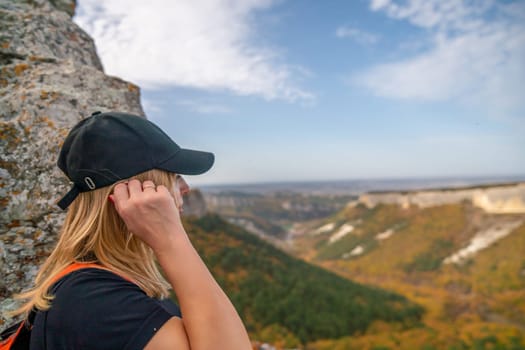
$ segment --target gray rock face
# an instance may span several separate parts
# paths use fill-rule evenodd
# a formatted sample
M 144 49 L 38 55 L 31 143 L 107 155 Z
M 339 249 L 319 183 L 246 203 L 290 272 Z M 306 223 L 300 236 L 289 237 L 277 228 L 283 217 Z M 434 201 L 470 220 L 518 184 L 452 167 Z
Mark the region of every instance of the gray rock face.
M 207 209 L 203 194 L 200 190 L 194 189 L 189 192 L 184 198 L 183 215 L 184 216 L 202 217 L 207 213 Z
M 37 272 L 37 268 L 52 247 L 65 215 L 54 203 L 70 188 L 67 179 L 56 167 L 56 161 L 61 144 L 69 129 L 80 120 L 97 110 L 104 111 L 115 110 L 144 115 L 140 102 L 140 92 L 138 87 L 123 80 L 105 75 L 91 38 L 71 20 L 75 5 L 74 0 L 0 0 L 0 241 L 0 330 L 10 321 L 5 312 L 15 307 L 12 295 L 30 286 Z
M 102 65 L 96 53 L 93 40 L 71 20 L 75 5 L 74 1 L 67 0 L 57 1 L 32 1 L 0 0 L 0 18 L 2 25 L 1 39 L 3 52 L 23 57 L 31 61 L 40 60 L 55 62 L 59 60 L 71 61 L 77 65 L 88 66 L 102 70 Z

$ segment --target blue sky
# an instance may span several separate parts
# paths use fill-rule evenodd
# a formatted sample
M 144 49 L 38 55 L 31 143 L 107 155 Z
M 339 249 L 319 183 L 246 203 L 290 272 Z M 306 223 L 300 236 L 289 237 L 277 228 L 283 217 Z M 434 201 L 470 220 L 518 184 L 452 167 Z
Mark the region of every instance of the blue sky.
M 142 89 L 142 102 L 147 115 L 183 147 L 214 151 L 217 163 L 208 174 L 190 178 L 190 183 L 201 184 L 380 178 L 525 175 L 525 1 L 458 0 L 414 0 L 402 1 L 380 0 L 281 1 L 265 0 L 104 0 L 79 0 L 75 21 L 93 37 L 106 72 L 138 84 Z

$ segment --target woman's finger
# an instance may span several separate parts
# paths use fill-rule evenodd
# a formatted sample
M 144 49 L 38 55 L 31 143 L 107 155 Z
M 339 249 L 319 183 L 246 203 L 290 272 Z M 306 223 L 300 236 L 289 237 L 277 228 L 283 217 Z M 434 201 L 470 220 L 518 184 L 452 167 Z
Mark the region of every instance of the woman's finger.
M 120 202 L 125 201 L 129 199 L 129 195 L 127 183 L 119 183 L 114 187 L 113 194 L 112 198 L 116 201 L 114 202 Z
M 166 194 L 171 195 L 167 187 L 163 185 L 160 185 L 156 187 L 157 191 L 157 192 Z
M 128 186 L 130 197 L 133 197 L 141 194 L 142 192 L 142 185 L 140 181 L 135 179 L 129 181 Z
M 155 191 L 156 190 L 156 186 L 153 181 L 149 180 L 147 180 L 142 183 L 142 187 L 143 191 L 151 190 Z

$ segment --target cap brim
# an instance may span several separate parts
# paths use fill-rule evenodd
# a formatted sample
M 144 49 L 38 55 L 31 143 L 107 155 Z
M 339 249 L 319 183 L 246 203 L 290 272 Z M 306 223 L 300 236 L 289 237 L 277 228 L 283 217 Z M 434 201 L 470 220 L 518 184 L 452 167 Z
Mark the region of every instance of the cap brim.
M 158 167 L 162 170 L 184 175 L 197 175 L 205 173 L 213 166 L 215 157 L 213 153 L 194 150 L 186 149 L 180 149 L 174 156 L 159 164 Z

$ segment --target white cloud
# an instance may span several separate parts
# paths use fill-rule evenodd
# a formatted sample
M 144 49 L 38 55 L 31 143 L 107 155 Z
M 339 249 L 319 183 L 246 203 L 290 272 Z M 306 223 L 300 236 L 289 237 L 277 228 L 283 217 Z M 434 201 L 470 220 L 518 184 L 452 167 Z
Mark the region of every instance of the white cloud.
M 162 112 L 164 109 L 164 103 L 162 102 L 152 100 L 148 99 L 143 96 L 141 96 L 141 103 L 146 115 L 150 115 L 150 114 Z
M 140 0 L 82 0 L 79 4 L 75 21 L 93 37 L 107 73 L 135 82 L 144 87 L 182 86 L 206 89 L 228 90 L 241 95 L 257 95 L 269 99 L 282 99 L 292 101 L 310 99 L 312 95 L 297 85 L 297 70 L 282 62 L 278 54 L 271 48 L 257 46 L 254 42 L 253 16 L 256 12 L 272 6 L 272 0 L 151 0 L 147 2 Z
M 382 8 L 386 6 L 390 3 L 390 0 L 371 0 L 371 9 L 373 10 L 377 10 Z
M 227 106 L 211 102 L 198 100 L 180 100 L 175 102 L 176 104 L 184 107 L 191 111 L 202 114 L 211 114 L 215 115 L 222 114 L 228 114 L 232 113 L 232 109 Z
M 377 35 L 355 28 L 350 27 L 346 26 L 340 26 L 336 31 L 336 36 L 340 38 L 348 38 L 352 39 L 361 44 L 373 44 L 377 42 L 379 38 Z
M 375 11 L 384 11 L 391 18 L 408 21 L 415 26 L 423 28 L 429 32 L 430 49 L 425 52 L 393 62 L 377 65 L 353 77 L 354 82 L 369 89 L 378 96 L 402 99 L 415 99 L 437 101 L 456 100 L 475 106 L 497 110 L 502 116 L 506 112 L 519 111 L 525 109 L 525 24 L 522 20 L 525 12 L 525 6 L 518 6 L 513 3 L 506 5 L 484 0 L 466 2 L 453 0 L 410 0 L 401 5 L 389 0 L 371 0 L 371 9 Z
M 437 27 L 444 28 L 448 28 L 467 29 L 473 25 L 478 25 L 483 23 L 475 17 L 481 15 L 491 8 L 492 4 L 492 0 L 474 0 L 469 2 L 453 0 L 408 0 L 405 5 L 400 5 L 393 1 L 389 0 L 371 0 L 371 9 L 375 11 L 381 10 L 385 11 L 389 17 L 396 19 L 405 19 L 417 26 L 427 28 L 433 28 Z

